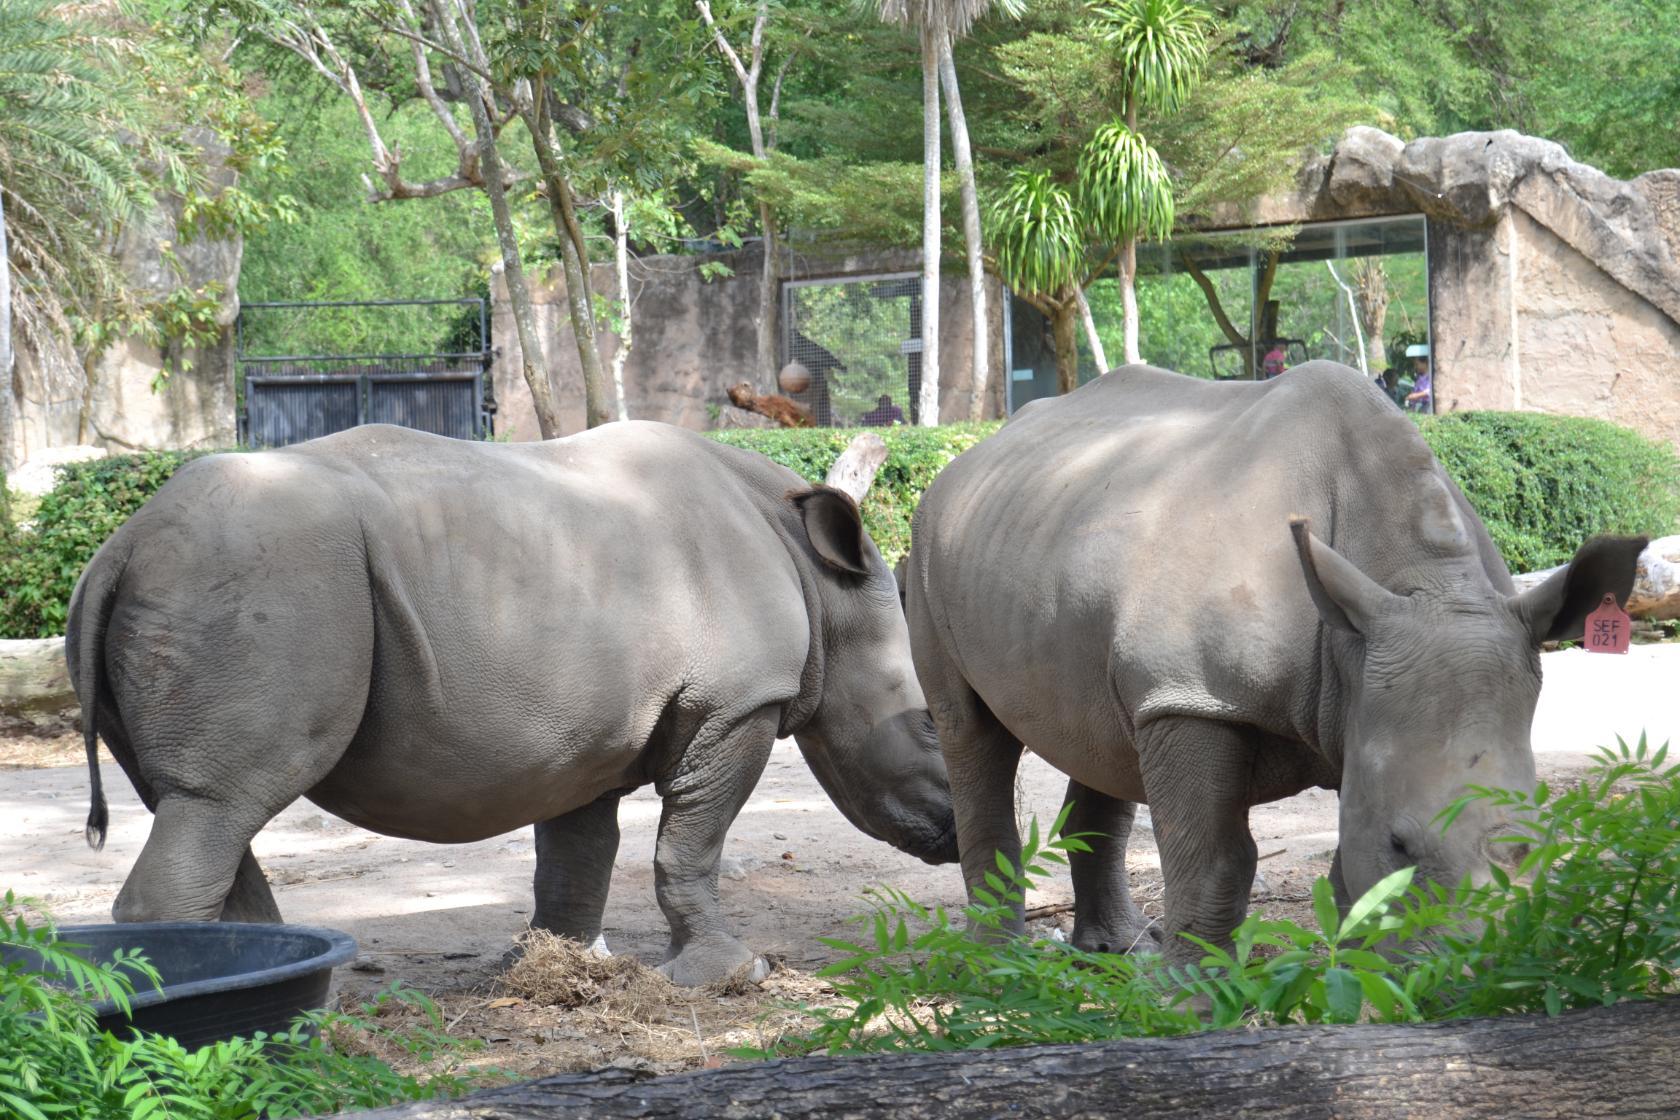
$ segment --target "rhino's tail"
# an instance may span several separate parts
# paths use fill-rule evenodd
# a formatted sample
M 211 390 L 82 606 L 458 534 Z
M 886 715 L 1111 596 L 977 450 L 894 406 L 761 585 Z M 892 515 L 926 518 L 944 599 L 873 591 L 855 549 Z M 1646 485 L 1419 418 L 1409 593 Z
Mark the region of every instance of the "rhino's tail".
M 105 637 L 116 597 L 122 566 L 106 549 L 100 550 L 79 579 L 67 613 L 66 654 L 70 676 L 81 709 L 87 762 L 90 774 L 92 802 L 85 830 L 87 843 L 96 850 L 104 847 L 109 819 L 99 764 L 98 711 L 103 679 Z

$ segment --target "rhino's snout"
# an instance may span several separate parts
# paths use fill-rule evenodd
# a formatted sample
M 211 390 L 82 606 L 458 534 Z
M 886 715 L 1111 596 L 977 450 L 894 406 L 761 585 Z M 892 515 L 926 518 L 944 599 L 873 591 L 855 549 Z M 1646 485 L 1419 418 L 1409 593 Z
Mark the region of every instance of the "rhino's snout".
M 945 822 L 942 830 L 929 838 L 919 839 L 906 844 L 895 844 L 895 846 L 931 865 L 939 865 L 959 862 L 959 855 L 954 814 Z

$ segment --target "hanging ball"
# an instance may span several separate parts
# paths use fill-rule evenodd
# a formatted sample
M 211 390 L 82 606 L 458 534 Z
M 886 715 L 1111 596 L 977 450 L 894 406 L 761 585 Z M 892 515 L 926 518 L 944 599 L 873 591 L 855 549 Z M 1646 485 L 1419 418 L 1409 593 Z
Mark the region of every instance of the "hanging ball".
M 807 367 L 795 359 L 782 368 L 778 376 L 778 383 L 783 393 L 796 394 L 804 392 L 810 387 L 812 379 L 811 374 Z

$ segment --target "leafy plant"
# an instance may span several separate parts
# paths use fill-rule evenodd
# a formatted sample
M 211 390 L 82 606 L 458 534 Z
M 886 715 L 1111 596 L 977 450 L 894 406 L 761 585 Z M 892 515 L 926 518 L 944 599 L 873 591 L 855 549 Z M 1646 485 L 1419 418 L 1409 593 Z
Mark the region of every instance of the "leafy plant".
M 20 914 L 0 924 L 0 946 L 10 962 L 0 967 L 0 1105 L 25 1120 L 144 1120 L 148 1117 L 193 1117 L 230 1120 L 299 1116 L 455 1095 L 505 1076 L 495 1071 L 461 1071 L 459 1061 L 474 1045 L 447 1037 L 438 1007 L 419 992 L 393 987 L 355 1013 L 318 1012 L 302 1018 L 280 1035 L 232 1039 L 190 1051 L 172 1038 L 142 1032 L 124 1040 L 98 1028 L 93 1004 L 109 1000 L 126 1013 L 136 984 L 157 985 L 158 973 L 138 953 L 119 951 L 107 962 L 89 962 L 48 925 L 30 926 Z M 345 1053 L 328 1040 L 353 1034 L 401 1049 L 415 1062 L 442 1067 L 426 1079 L 400 1074 L 375 1057 Z M 378 1020 L 398 1005 L 421 1011 L 425 1025 L 392 1029 Z M 8 891 L 0 905 L 0 914 L 17 910 L 19 901 Z
M 1464 491 L 1512 571 L 1533 571 L 1567 562 L 1580 542 L 1597 533 L 1673 534 L 1680 523 L 1680 461 L 1671 447 L 1605 421 L 1530 413 L 1466 412 L 1420 418 L 1421 432 L 1444 467 Z
M 1414 886 L 1412 868 L 1394 872 L 1340 913 L 1328 878 L 1313 884 L 1315 928 L 1252 913 L 1234 932 L 1230 949 L 1193 938 L 1205 954 L 1194 966 L 1168 967 L 1158 956 L 1087 953 L 1060 942 L 1002 935 L 1029 883 L 1085 846 L 1081 838 L 1060 836 L 1066 810 L 1042 841 L 1033 822 L 1018 871 L 1002 858 L 958 919 L 887 888 L 867 894 L 872 913 L 858 919 L 873 935 L 866 940 L 824 942 L 846 955 L 823 971 L 849 1007 L 807 1010 L 814 1025 L 802 1036 L 785 1037 L 761 1054 L 965 1049 L 1030 1043 L 1088 1041 L 1254 1024 L 1408 1022 L 1502 1013 L 1559 1011 L 1675 992 L 1680 967 L 1680 765 L 1666 767 L 1667 747 L 1652 751 L 1644 739 L 1602 752 L 1587 782 L 1561 794 L 1475 789 L 1438 819 L 1443 829 L 1473 800 L 1490 800 L 1515 821 L 1506 842 L 1530 845 L 1516 875 L 1493 865 L 1487 885 Z
M 75 582 L 95 552 L 179 467 L 199 454 L 192 452 L 152 452 L 68 464 L 57 468 L 57 486 L 40 500 L 31 531 L 12 533 L 0 542 L 0 637 L 50 637 L 63 633 L 68 604 Z

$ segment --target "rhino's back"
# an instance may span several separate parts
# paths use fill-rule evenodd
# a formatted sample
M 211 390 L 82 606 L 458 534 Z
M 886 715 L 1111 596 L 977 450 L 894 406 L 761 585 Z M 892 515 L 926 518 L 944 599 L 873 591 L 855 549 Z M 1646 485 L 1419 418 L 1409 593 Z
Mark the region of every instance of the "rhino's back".
M 1237 720 L 1292 738 L 1310 737 L 1318 703 L 1317 624 L 1287 528 L 1291 515 L 1309 516 L 1325 539 L 1358 540 L 1355 559 L 1401 544 L 1415 518 L 1405 488 L 1440 473 L 1413 425 L 1355 371 L 1330 363 L 1308 363 L 1271 382 L 1220 384 L 1144 367 L 1125 367 L 1033 410 L 962 456 L 937 478 L 918 513 L 912 576 L 927 599 L 940 641 L 987 703 L 1029 743 L 1069 741 L 1096 753 L 1153 717 L 1183 713 Z

